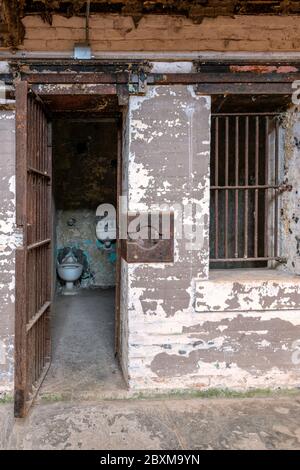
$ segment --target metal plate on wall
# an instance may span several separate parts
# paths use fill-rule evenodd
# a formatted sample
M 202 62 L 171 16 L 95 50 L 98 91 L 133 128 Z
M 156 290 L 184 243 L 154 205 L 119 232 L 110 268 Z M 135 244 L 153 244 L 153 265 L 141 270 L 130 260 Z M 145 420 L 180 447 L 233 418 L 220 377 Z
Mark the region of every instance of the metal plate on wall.
M 154 213 L 140 213 L 139 215 L 128 213 L 128 236 L 127 240 L 122 240 L 122 257 L 129 263 L 149 263 L 174 262 L 174 212 L 160 212 Z

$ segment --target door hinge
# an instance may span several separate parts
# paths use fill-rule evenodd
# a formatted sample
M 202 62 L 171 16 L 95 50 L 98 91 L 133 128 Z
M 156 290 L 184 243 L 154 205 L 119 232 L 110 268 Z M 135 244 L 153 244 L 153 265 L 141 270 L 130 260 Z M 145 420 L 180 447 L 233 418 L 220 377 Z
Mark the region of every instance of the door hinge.
M 147 92 L 148 76 L 151 70 L 151 67 L 149 63 L 144 63 L 146 64 L 142 64 L 132 71 L 128 85 L 129 94 L 145 95 Z

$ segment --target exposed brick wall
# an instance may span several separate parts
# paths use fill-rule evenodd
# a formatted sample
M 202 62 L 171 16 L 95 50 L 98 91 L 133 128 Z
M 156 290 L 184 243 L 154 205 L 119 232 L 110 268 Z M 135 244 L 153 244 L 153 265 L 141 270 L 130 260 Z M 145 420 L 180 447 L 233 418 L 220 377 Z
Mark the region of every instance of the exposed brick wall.
M 300 16 L 246 16 L 205 18 L 201 24 L 195 24 L 189 19 L 178 17 L 151 15 L 143 18 L 136 29 L 131 17 L 124 17 L 111 14 L 109 15 L 92 15 L 90 22 L 90 35 L 93 52 L 108 51 L 203 51 L 209 50 L 220 51 L 300 51 Z M 60 16 L 54 16 L 52 27 L 37 16 L 26 16 L 23 21 L 26 31 L 25 41 L 21 49 L 37 51 L 71 51 L 75 41 L 82 41 L 85 37 L 85 18 L 77 17 L 67 18 Z

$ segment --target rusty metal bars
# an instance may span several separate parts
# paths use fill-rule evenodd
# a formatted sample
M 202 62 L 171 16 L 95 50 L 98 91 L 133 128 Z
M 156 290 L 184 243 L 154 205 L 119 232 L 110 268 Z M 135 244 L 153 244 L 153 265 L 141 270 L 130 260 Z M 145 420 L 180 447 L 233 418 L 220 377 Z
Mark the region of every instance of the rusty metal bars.
M 212 160 L 211 164 L 213 168 L 211 190 L 212 212 L 211 237 L 212 243 L 210 260 L 214 263 L 254 262 L 261 261 L 281 260 L 278 254 L 278 195 L 280 191 L 279 176 L 279 125 L 276 113 L 218 113 L 212 115 L 212 140 L 214 144 L 212 151 Z M 269 152 L 270 124 L 272 120 L 274 131 L 274 165 L 270 176 Z M 273 233 L 271 251 L 269 236 L 271 217 L 269 211 L 274 209 L 272 233 Z
M 52 261 L 51 244 L 51 153 L 48 148 L 52 147 L 48 137 L 48 123 L 42 104 L 28 88 L 26 82 L 20 82 L 16 87 L 17 105 L 17 223 L 23 230 L 24 243 L 23 247 L 18 249 L 16 257 L 16 291 L 17 295 L 15 344 L 16 350 L 15 379 L 15 417 L 24 417 L 49 367 L 50 353 L 49 347 L 50 337 L 49 321 L 51 302 L 51 265 Z

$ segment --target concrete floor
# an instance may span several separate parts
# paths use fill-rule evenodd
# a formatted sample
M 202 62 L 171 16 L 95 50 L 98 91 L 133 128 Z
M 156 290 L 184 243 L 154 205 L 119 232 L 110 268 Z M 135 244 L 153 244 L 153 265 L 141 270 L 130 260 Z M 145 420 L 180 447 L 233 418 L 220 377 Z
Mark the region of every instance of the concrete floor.
M 295 397 L 285 397 L 246 399 L 202 399 L 124 400 L 89 402 L 65 402 L 42 404 L 35 404 L 26 420 L 16 422 L 9 442 L 6 448 L 12 449 L 55 450 L 71 449 L 122 450 L 140 449 L 167 450 L 186 449 L 190 450 L 223 449 L 300 449 L 300 394 Z
M 126 390 L 125 383 L 114 355 L 114 289 L 89 289 L 79 291 L 77 295 L 71 296 L 58 295 L 55 302 L 52 320 L 52 364 L 40 391 L 40 398 L 47 396 L 50 400 L 64 398 L 83 398 L 97 399 L 99 394 L 105 391 L 110 392 L 122 390 Z

